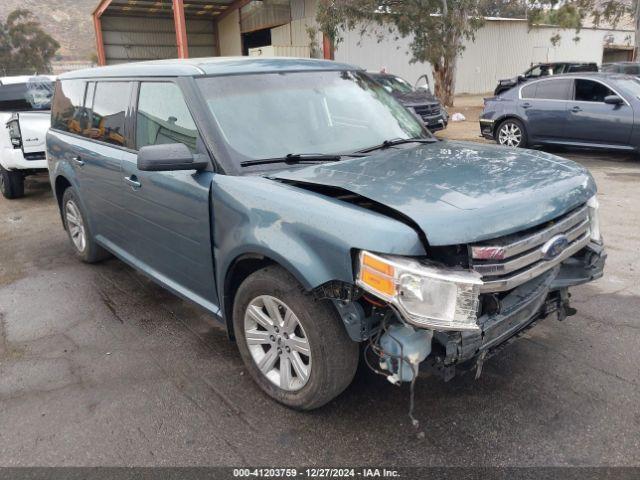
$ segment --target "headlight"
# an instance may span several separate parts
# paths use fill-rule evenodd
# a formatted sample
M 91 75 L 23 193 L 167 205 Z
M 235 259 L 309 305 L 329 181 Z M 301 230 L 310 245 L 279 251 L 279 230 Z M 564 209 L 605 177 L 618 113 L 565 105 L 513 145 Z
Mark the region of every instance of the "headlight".
M 596 194 L 587 201 L 590 226 L 590 239 L 598 244 L 602 243 L 602 237 L 600 228 L 599 213 L 599 203 Z
M 479 289 L 482 282 L 479 274 L 466 271 L 456 271 L 423 264 L 410 258 L 378 255 L 362 250 L 359 255 L 359 267 L 357 277 L 358 286 L 395 306 L 407 321 L 419 327 L 440 330 L 478 330 L 477 315 L 479 296 Z

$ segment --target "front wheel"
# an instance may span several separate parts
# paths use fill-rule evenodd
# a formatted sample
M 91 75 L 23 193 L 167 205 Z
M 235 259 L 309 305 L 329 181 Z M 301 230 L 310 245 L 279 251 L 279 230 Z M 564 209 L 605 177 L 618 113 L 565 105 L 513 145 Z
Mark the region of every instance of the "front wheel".
M 24 196 L 24 177 L 21 171 L 9 171 L 0 166 L 0 190 L 5 198 L 10 199 L 16 199 Z
M 507 119 L 500 124 L 497 129 L 496 142 L 501 145 L 512 147 L 526 147 L 527 143 L 527 137 L 524 125 L 518 119 Z
M 270 266 L 251 274 L 240 286 L 234 300 L 233 317 L 234 330 L 241 356 L 250 374 L 263 391 L 279 402 L 296 409 L 309 410 L 322 406 L 340 394 L 352 381 L 358 364 L 359 346 L 348 337 L 342 321 L 331 303 L 326 300 L 318 300 L 303 291 L 302 287 L 293 277 L 280 267 Z

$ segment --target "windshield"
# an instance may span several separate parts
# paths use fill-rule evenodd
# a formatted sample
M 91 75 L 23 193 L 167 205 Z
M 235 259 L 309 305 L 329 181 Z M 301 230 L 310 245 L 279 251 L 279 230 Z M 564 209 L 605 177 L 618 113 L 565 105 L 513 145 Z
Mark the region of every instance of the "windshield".
M 413 92 L 413 87 L 407 82 L 403 78 L 387 75 L 382 75 L 378 76 L 374 76 L 374 79 L 383 86 L 386 90 L 390 92 L 409 93 Z
M 25 83 L 17 83 L 0 85 L 0 111 L 9 112 L 40 111 L 50 110 L 51 101 L 53 94 L 53 84 L 49 78 L 45 77 L 33 77 Z
M 326 72 L 322 71 L 210 77 L 198 79 L 198 83 L 223 139 L 232 150 L 234 163 L 238 164 L 242 161 L 282 157 L 288 154 L 344 154 L 372 147 L 390 139 L 429 138 L 430 134 L 413 115 L 404 108 L 379 85 L 365 75 L 358 72 L 338 71 Z
M 615 81 L 615 85 L 619 86 L 623 90 L 637 99 L 640 99 L 640 81 L 634 78 L 627 78 L 623 79 L 619 79 Z

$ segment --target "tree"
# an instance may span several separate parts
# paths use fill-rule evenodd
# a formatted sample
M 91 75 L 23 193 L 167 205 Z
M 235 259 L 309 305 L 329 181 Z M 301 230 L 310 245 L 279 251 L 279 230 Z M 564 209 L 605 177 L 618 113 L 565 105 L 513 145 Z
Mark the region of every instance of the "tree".
M 483 0 L 482 2 L 481 9 L 484 16 L 491 17 L 509 18 L 520 19 L 525 19 L 527 16 L 527 9 L 526 0 Z
M 463 51 L 463 39 L 474 39 L 474 34 L 483 22 L 477 0 L 322 0 L 318 5 L 317 20 L 323 33 L 328 36 L 333 46 L 338 46 L 342 40 L 341 33 L 344 30 L 360 29 L 361 34 L 373 33 L 381 40 L 387 34 L 403 37 L 411 37 L 410 50 L 411 62 L 429 62 L 433 69 L 435 84 L 435 94 L 446 106 L 452 106 L 454 97 L 456 63 L 458 55 Z
M 362 35 L 373 34 L 380 40 L 389 35 L 410 38 L 409 51 L 412 62 L 429 62 L 433 69 L 436 96 L 448 107 L 454 104 L 456 61 L 464 49 L 463 40 L 474 40 L 474 35 L 482 25 L 485 16 L 511 16 L 525 13 L 531 26 L 542 23 L 557 25 L 561 28 L 573 29 L 576 33 L 573 40 L 578 40 L 577 34 L 585 23 L 597 26 L 604 22 L 614 25 L 627 15 L 633 15 L 637 0 L 529 0 L 528 8 L 517 0 L 320 0 L 316 18 L 322 32 L 328 37 L 333 47 L 337 47 L 343 39 L 342 31 L 358 29 Z M 557 43 L 560 39 L 560 34 L 556 33 L 550 40 Z
M 39 22 L 35 20 L 30 10 L 18 9 L 10 13 L 4 23 L 0 21 L 0 69 L 6 74 L 34 74 L 49 73 L 51 69 L 51 62 L 56 52 L 60 47 L 59 43 L 42 29 Z

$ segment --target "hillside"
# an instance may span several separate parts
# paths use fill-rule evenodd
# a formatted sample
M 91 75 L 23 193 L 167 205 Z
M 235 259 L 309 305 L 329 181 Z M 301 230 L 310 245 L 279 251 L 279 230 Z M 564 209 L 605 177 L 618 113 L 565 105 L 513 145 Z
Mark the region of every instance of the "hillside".
M 95 51 L 95 43 L 91 13 L 98 3 L 98 0 L 0 0 L 0 18 L 4 21 L 9 13 L 18 8 L 30 10 L 38 19 L 46 31 L 60 43 L 61 47 L 58 53 L 66 60 L 88 60 Z

